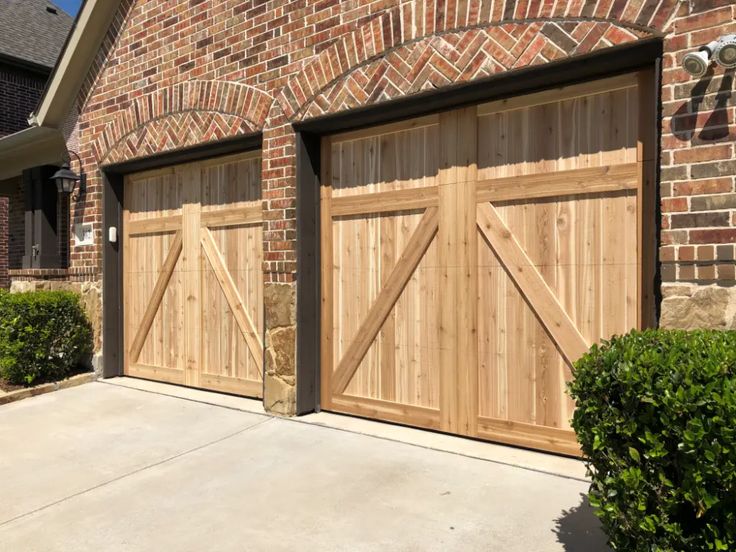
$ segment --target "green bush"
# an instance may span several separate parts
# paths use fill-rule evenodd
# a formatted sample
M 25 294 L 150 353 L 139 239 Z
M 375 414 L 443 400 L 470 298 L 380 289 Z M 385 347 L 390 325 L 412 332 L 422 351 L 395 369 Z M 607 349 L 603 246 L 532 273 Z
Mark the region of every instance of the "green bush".
M 69 376 L 79 369 L 83 363 L 88 362 L 92 349 L 92 333 L 90 325 L 80 304 L 78 296 L 70 292 L 52 291 L 41 291 L 28 293 L 11 294 L 6 292 L 0 293 L 0 375 L 11 383 L 17 385 L 29 385 L 59 380 Z
M 590 502 L 596 508 L 613 549 L 628 551 L 673 551 L 736 550 L 736 332 L 647 330 L 618 337 L 594 347 L 575 364 L 569 390 L 577 405 L 572 424 L 578 436 L 591 474 Z

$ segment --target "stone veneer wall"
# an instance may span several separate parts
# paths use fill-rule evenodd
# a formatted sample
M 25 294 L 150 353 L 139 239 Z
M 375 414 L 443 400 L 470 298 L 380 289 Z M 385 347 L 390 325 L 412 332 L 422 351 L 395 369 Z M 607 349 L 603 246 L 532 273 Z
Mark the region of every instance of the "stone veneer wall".
M 710 312 L 713 308 L 698 288 L 684 287 L 679 282 L 714 285 L 719 298 L 734 281 L 727 257 L 736 239 L 733 146 L 734 111 L 730 77 L 720 72 L 697 83 L 677 67 L 683 54 L 734 27 L 734 3 L 703 0 L 375 0 L 371 1 L 335 0 L 123 0 L 77 99 L 79 114 L 75 135 L 88 177 L 88 193 L 71 208 L 71 222 L 92 222 L 96 245 L 70 248 L 70 275 L 78 271 L 97 283 L 101 277 L 101 165 L 253 132 L 263 132 L 264 265 L 266 326 L 265 405 L 268 410 L 285 414 L 295 413 L 296 351 L 296 166 L 293 122 L 373 104 L 532 65 L 539 65 L 651 37 L 664 36 L 661 251 L 663 287 L 662 324 L 678 325 L 686 318 L 723 326 L 719 316 L 679 314 L 686 310 Z

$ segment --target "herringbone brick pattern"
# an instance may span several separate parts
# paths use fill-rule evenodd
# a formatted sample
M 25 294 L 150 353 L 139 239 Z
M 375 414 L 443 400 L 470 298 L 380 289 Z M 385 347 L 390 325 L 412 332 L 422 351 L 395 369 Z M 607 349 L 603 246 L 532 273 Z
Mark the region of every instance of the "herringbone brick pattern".
M 471 81 L 498 73 L 545 63 L 636 40 L 647 33 L 627 29 L 610 23 L 584 21 L 568 23 L 542 22 L 504 25 L 430 37 L 392 50 L 385 56 L 358 67 L 329 85 L 299 110 L 293 118 L 301 120 L 393 99 L 458 83 Z
M 190 111 L 171 115 L 150 121 L 119 140 L 100 162 L 104 164 L 112 164 L 140 157 L 144 157 L 219 140 L 233 136 L 253 133 L 255 130 L 249 122 L 236 116 L 216 112 Z
M 253 87 L 225 81 L 188 81 L 158 90 L 151 94 L 139 97 L 125 109 L 117 112 L 115 118 L 106 126 L 91 148 L 99 164 L 107 164 L 167 151 L 236 135 L 258 132 L 262 129 L 272 99 L 268 94 Z
M 297 73 L 293 75 L 277 97 L 288 117 L 298 117 L 306 104 L 315 99 L 338 79 L 357 68 L 414 42 L 450 34 L 457 35 L 469 30 L 506 26 L 521 34 L 513 35 L 506 51 L 521 64 L 538 61 L 541 49 L 546 45 L 549 50 L 560 48 L 568 55 L 577 55 L 603 46 L 619 44 L 641 37 L 662 34 L 678 4 L 678 0 L 647 1 L 635 0 L 563 1 L 517 1 L 467 0 L 437 3 L 433 0 L 414 0 L 390 8 L 374 17 L 352 32 L 342 36 L 312 59 Z M 505 37 L 497 31 L 487 31 L 494 41 L 502 42 Z M 550 24 L 543 38 L 538 36 L 545 22 Z M 528 56 L 522 52 L 531 47 Z M 548 50 L 547 55 L 557 55 Z

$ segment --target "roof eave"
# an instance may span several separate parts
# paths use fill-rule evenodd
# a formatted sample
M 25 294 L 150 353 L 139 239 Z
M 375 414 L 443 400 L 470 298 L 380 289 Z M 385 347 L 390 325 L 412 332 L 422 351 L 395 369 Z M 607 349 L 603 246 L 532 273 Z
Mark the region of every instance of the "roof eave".
M 42 127 L 60 128 L 66 119 L 92 63 L 96 56 L 117 10 L 120 0 L 85 0 L 81 8 L 68 39 L 64 47 L 35 113 L 31 114 L 32 124 Z
M 43 127 L 32 127 L 13 134 L 0 138 L 0 180 L 20 175 L 24 169 L 35 166 L 50 164 L 57 165 L 62 163 L 66 155 L 66 143 L 60 130 Z
M 52 70 L 52 67 L 44 65 L 28 60 L 5 53 L 0 53 L 0 63 L 9 65 L 31 72 L 37 73 L 47 79 Z

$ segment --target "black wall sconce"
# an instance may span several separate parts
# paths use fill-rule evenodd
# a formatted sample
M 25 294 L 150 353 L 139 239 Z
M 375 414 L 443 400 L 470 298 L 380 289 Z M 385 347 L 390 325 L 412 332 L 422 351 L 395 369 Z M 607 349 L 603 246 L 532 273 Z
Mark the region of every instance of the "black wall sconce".
M 75 202 L 85 193 L 86 187 L 86 176 L 83 170 L 81 160 L 76 152 L 69 150 L 69 153 L 76 157 L 79 167 L 80 174 L 73 172 L 70 167 L 70 162 L 66 162 L 62 166 L 51 178 L 56 184 L 58 192 L 66 195 L 70 195 Z M 77 183 L 79 181 L 79 190 L 74 194 Z

